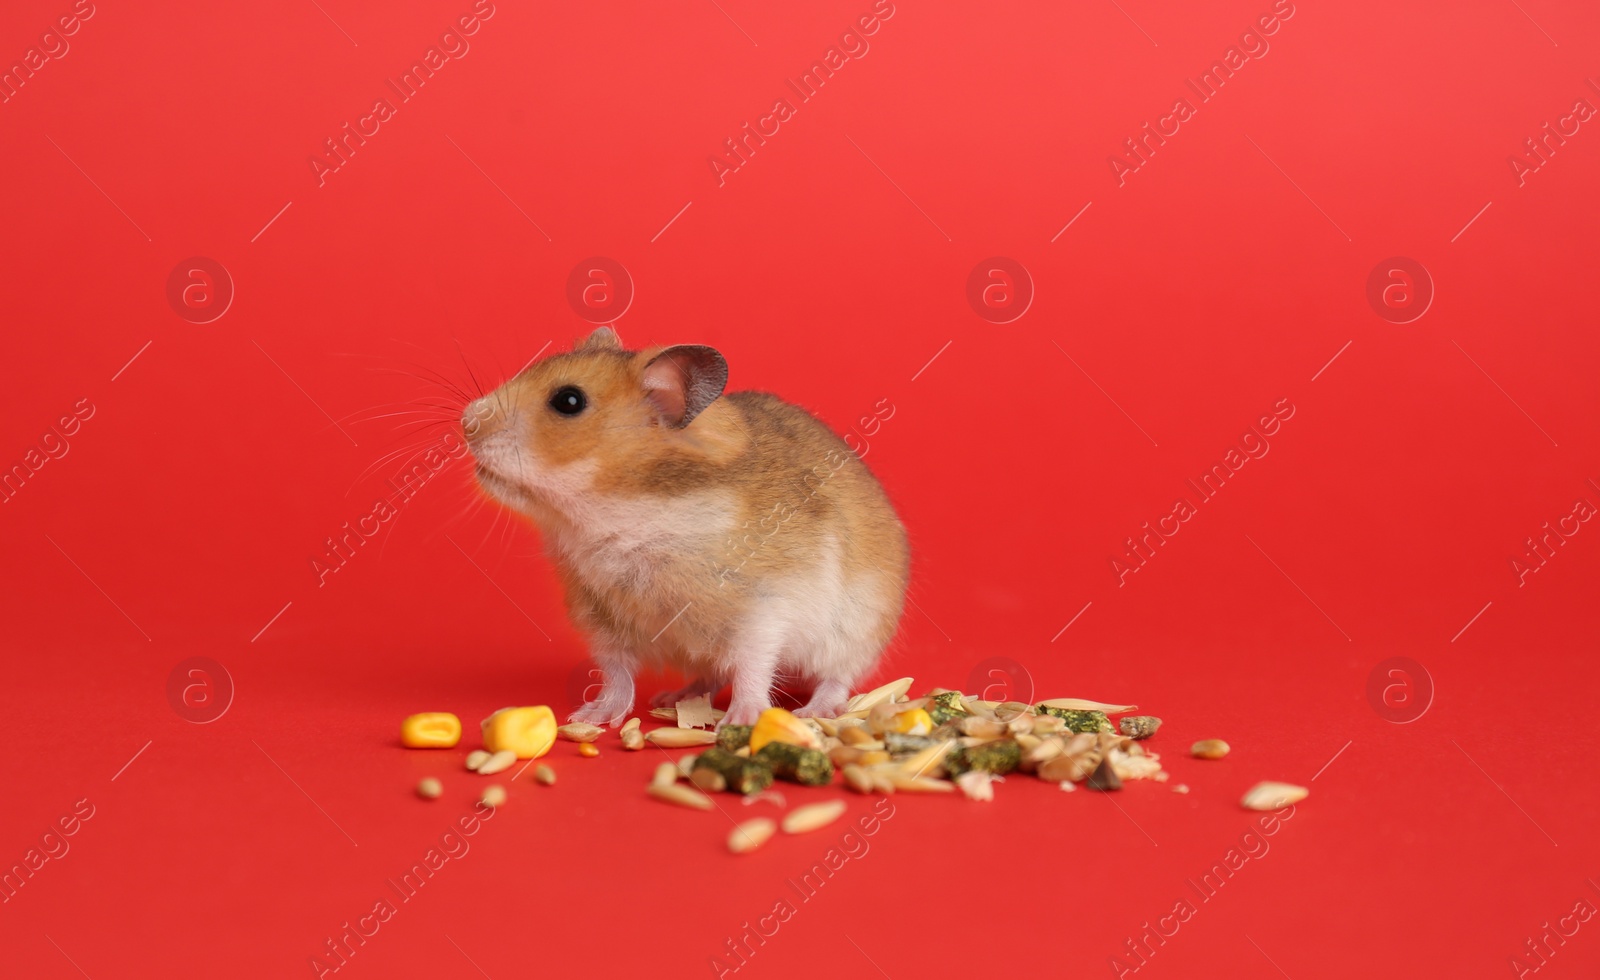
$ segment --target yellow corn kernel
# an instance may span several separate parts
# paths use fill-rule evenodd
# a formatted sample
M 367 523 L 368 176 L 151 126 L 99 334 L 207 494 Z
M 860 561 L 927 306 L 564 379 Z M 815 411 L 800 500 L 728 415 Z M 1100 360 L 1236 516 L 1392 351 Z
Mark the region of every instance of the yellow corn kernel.
M 762 712 L 752 729 L 748 747 L 752 755 L 771 741 L 814 748 L 820 747 L 820 740 L 815 730 L 785 709 L 774 707 Z
M 898 713 L 893 718 L 889 730 L 904 734 L 929 734 L 935 726 L 931 717 L 926 710 L 919 708 L 914 710 Z
M 461 722 L 456 715 L 446 712 L 425 712 L 411 715 L 404 720 L 401 727 L 401 741 L 404 746 L 416 748 L 451 748 L 458 744 L 461 734 Z
M 482 722 L 483 745 L 491 751 L 510 750 L 520 759 L 538 758 L 550 750 L 556 738 L 557 724 L 552 710 L 546 706 L 506 708 L 499 710 Z

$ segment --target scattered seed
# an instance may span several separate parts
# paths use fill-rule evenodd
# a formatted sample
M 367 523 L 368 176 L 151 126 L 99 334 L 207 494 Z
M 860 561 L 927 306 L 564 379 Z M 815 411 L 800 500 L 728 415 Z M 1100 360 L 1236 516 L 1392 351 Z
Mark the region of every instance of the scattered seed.
M 551 767 L 545 764 L 540 764 L 534 767 L 533 776 L 534 780 L 543 785 L 550 786 L 555 784 L 557 780 L 557 774 Z
M 1064 780 L 1059 783 L 1059 787 L 1062 791 L 1069 792 L 1076 792 L 1076 784 L 1068 780 Z
M 1199 758 L 1212 759 L 1221 759 L 1229 753 L 1230 747 L 1225 741 L 1218 739 L 1206 739 L 1194 743 L 1191 749 L 1192 755 Z
M 1160 718 L 1152 716 L 1144 715 L 1140 716 L 1127 716 L 1120 718 L 1118 724 L 1121 734 L 1139 740 L 1147 739 L 1154 735 L 1162 723 Z
M 559 737 L 579 743 L 588 743 L 596 741 L 606 730 L 602 727 L 584 723 L 572 723 L 558 727 L 557 732 Z
M 664 748 L 682 748 L 715 744 L 717 740 L 715 731 L 706 729 L 668 728 L 664 727 L 655 729 L 643 736 L 645 741 Z
M 1024 752 L 1030 751 L 1037 748 L 1043 744 L 1043 739 L 1036 735 L 1032 734 L 1020 734 L 1013 737 L 1014 739 Z
M 637 717 L 632 717 L 627 720 L 620 729 L 620 733 L 625 733 L 629 731 L 636 730 L 640 727 L 642 721 Z M 667 709 L 672 711 L 672 717 L 675 718 L 676 716 L 675 710 Z
M 677 767 L 682 778 L 689 778 L 694 770 L 695 764 L 698 758 L 698 753 L 689 753 L 679 758 L 677 762 Z
M 1089 775 L 1085 781 L 1086 788 L 1101 791 L 1114 791 L 1122 788 L 1122 783 L 1108 757 L 1103 759 L 1094 771 Z
M 482 793 L 481 800 L 484 804 L 497 808 L 505 804 L 507 800 L 507 792 L 505 788 L 497 783 L 487 787 Z
M 943 763 L 954 744 L 951 739 L 931 745 L 902 761 L 900 766 L 903 773 L 913 776 L 936 776 L 944 774 Z
M 506 749 L 494 753 L 477 767 L 476 771 L 481 775 L 490 775 L 506 770 L 517 761 L 516 752 Z
M 1172 786 L 1172 791 L 1181 794 L 1187 794 L 1190 790 L 1189 785 L 1180 783 Z
M 489 760 L 491 754 L 490 752 L 480 749 L 471 752 L 467 755 L 465 763 L 468 770 L 477 771 L 483 764 Z
M 651 785 L 656 786 L 672 785 L 677 782 L 680 774 L 677 764 L 670 762 L 662 762 L 657 767 L 652 778 Z
M 862 756 L 866 754 L 864 750 L 848 745 L 840 744 L 827 749 L 826 753 L 833 764 L 837 767 L 854 764 L 860 764 Z
M 908 792 L 933 793 L 947 793 L 954 792 L 956 788 L 955 784 L 946 780 L 924 776 L 915 776 L 890 773 L 887 778 L 896 790 Z
M 958 725 L 963 734 L 974 737 L 988 739 L 1002 738 L 1006 731 L 1006 726 L 993 719 L 979 716 L 968 716 L 961 719 Z
M 1117 705 L 1082 699 L 1070 698 L 1044 700 L 1038 704 L 1042 707 L 1056 708 L 1074 711 L 1098 711 L 1110 714 L 1123 714 L 1137 710 L 1137 705 Z
M 1032 713 L 1033 709 L 1031 705 L 1022 702 L 1012 701 L 998 703 L 995 708 L 995 718 L 1003 723 L 1007 723 L 1013 719 L 1023 714 Z
M 905 677 L 884 685 L 869 692 L 852 697 L 846 704 L 846 714 L 871 708 L 881 703 L 897 701 L 904 697 L 913 683 L 913 678 Z
M 1257 784 L 1248 791 L 1241 800 L 1241 805 L 1247 809 L 1256 810 L 1274 810 L 1297 803 L 1307 798 L 1310 792 L 1307 788 L 1292 784 L 1270 781 L 1264 781 Z
M 643 750 L 645 743 L 644 737 L 637 728 L 625 730 L 621 734 L 621 740 L 623 748 L 627 750 L 634 751 Z
M 798 834 L 817 830 L 832 823 L 842 816 L 847 808 L 845 803 L 840 800 L 811 804 L 796 808 L 784 816 L 782 824 L 783 830 L 789 834 Z
M 778 826 L 772 819 L 763 817 L 749 820 L 738 825 L 730 832 L 727 843 L 729 850 L 736 854 L 748 853 L 758 848 L 774 835 Z
M 870 794 L 873 789 L 873 779 L 867 770 L 858 765 L 850 764 L 842 767 L 842 774 L 845 782 L 853 791 L 863 794 Z
M 992 801 L 994 797 L 992 784 L 994 780 L 990 772 L 982 770 L 974 770 L 963 773 L 954 780 L 962 793 L 969 799 L 977 801 Z
M 684 807 L 699 810 L 708 810 L 713 806 L 710 798 L 698 791 L 675 782 L 669 785 L 650 785 L 646 792 L 653 798 Z
M 841 742 L 849 746 L 858 747 L 868 744 L 878 744 L 872 733 L 864 726 L 852 725 L 848 727 L 839 728 L 837 736 Z
M 597 757 L 600 753 L 599 747 L 591 743 L 583 743 L 579 745 L 578 751 L 581 756 L 592 758 Z
M 1159 761 L 1149 755 L 1128 753 L 1117 748 L 1106 754 L 1106 761 L 1110 763 L 1113 771 L 1121 780 L 1138 779 L 1159 779 L 1167 774 L 1161 769 Z
M 428 777 L 421 779 L 416 788 L 417 795 L 427 799 L 435 799 L 441 796 L 443 791 L 442 783 L 436 778 Z
M 1066 730 L 1066 724 L 1064 720 L 1054 715 L 1047 714 L 1033 715 L 1033 722 L 1032 733 L 1037 736 L 1044 736 L 1061 733 Z

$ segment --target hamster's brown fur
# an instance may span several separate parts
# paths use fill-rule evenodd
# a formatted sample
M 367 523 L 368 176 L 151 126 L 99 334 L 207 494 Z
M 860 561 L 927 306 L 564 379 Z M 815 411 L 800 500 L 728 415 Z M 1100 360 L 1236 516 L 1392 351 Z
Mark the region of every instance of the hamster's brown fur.
M 694 345 L 627 352 L 606 327 L 565 353 L 541 360 L 468 409 L 463 421 L 483 488 L 539 525 L 565 587 L 569 614 L 586 635 L 605 679 L 600 696 L 572 715 L 577 720 L 615 724 L 633 708 L 633 674 L 648 662 L 675 667 L 691 678 L 687 688 L 657 696 L 659 704 L 734 684 L 726 723 L 746 723 L 767 706 L 774 678 L 795 678 L 812 684 L 814 695 L 801 714 L 836 714 L 854 684 L 870 672 L 897 629 L 910 568 L 905 531 L 879 483 L 840 438 L 802 409 L 761 391 L 721 395 L 728 371 L 720 353 Z M 553 407 L 552 398 L 575 399 L 584 406 L 572 415 Z

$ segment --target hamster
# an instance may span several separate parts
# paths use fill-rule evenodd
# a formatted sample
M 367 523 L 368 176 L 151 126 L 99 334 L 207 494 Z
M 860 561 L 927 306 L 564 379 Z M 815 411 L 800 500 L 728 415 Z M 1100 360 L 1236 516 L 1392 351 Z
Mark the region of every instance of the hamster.
M 567 609 L 604 677 L 598 696 L 572 713 L 572 721 L 619 724 L 635 706 L 635 675 L 644 666 L 676 667 L 689 683 L 652 699 L 657 706 L 733 687 L 723 724 L 751 724 L 768 706 L 775 681 L 799 680 L 813 691 L 798 716 L 839 715 L 853 687 L 871 673 L 898 628 L 910 572 L 907 534 L 881 485 L 844 441 L 809 413 L 766 392 L 724 393 L 729 369 L 720 352 L 694 344 L 626 351 L 612 329 L 603 326 L 565 352 L 534 363 L 492 393 L 467 405 L 462 422 L 479 484 L 490 497 L 529 518 L 538 527 L 565 589 Z

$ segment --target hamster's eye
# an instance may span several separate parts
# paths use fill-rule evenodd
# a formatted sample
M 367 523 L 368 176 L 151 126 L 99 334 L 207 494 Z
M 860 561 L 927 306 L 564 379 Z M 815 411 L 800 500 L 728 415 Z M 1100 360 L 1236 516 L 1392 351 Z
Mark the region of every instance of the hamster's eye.
M 558 413 L 569 416 L 573 416 L 582 412 L 586 406 L 587 400 L 583 390 L 571 385 L 559 388 L 551 397 L 549 404 Z

